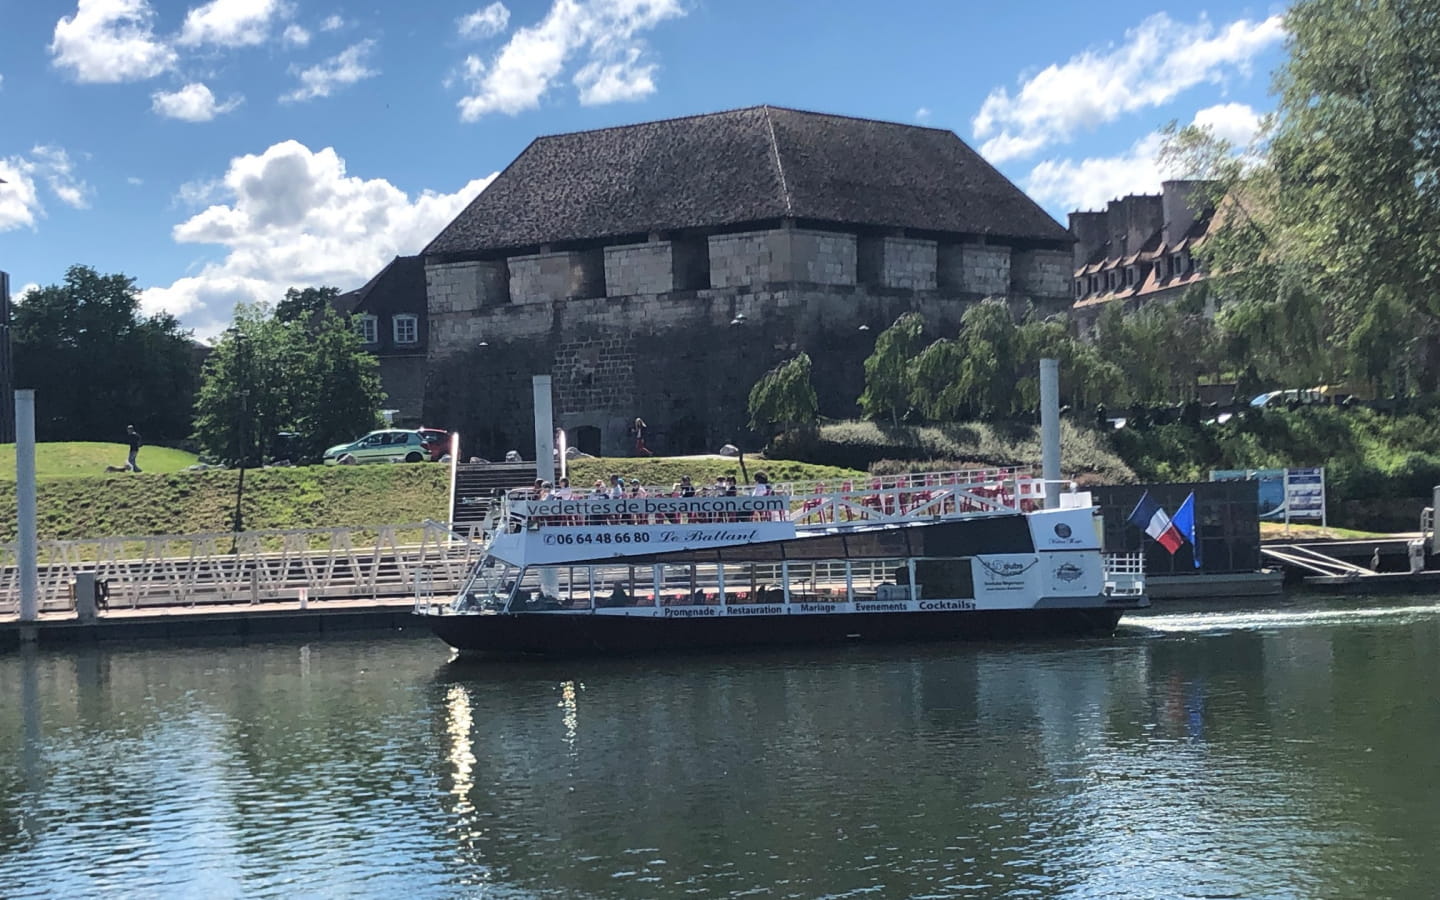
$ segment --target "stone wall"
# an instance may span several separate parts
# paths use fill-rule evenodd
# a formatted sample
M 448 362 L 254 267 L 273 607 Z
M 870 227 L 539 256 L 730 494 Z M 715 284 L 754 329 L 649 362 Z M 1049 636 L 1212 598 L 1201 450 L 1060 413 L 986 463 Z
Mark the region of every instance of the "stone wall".
M 921 312 L 938 331 L 954 332 L 969 301 L 933 292 L 872 292 L 856 286 L 788 286 L 750 291 L 714 289 L 622 298 L 574 299 L 491 308 L 475 316 L 488 345 L 431 349 L 425 420 L 468 434 L 465 453 L 495 458 L 509 448 L 533 452 L 529 377 L 549 372 L 554 380 L 557 424 L 566 427 L 599 427 L 605 455 L 629 453 L 628 423 L 640 415 L 652 426 L 652 448 L 667 453 L 710 451 L 748 436 L 746 405 L 749 389 L 765 371 L 803 349 L 810 354 L 821 412 L 831 416 L 853 415 L 863 384 L 863 363 L 881 326 L 912 310 Z M 744 325 L 729 325 L 742 312 Z
M 398 410 L 394 423 L 400 426 L 416 426 L 421 424 L 425 397 L 426 367 L 426 356 L 418 355 L 386 355 L 378 357 L 379 375 L 387 395 L 383 407 Z
M 1056 303 L 1068 304 L 1072 291 L 1072 257 L 1070 252 L 1061 250 L 1028 250 L 1015 252 L 1012 263 L 1014 287 L 1016 292 L 1041 304 L 1052 305 Z
M 426 264 L 426 275 L 428 315 L 427 353 L 443 355 L 474 346 L 484 339 L 485 318 L 481 315 L 484 310 L 510 304 L 508 270 L 504 260 L 493 261 Z
M 677 288 L 675 275 L 676 269 L 673 244 L 667 240 L 648 243 L 612 246 L 604 248 L 605 292 L 612 297 L 640 294 L 669 293 Z
M 775 229 L 768 231 L 709 236 L 710 285 L 715 288 L 750 287 L 793 282 L 834 285 L 856 285 L 856 237 L 850 234 L 794 229 Z
M 508 259 L 511 301 L 518 304 L 549 302 L 555 299 L 605 297 L 605 251 L 596 247 L 590 250 L 546 253 Z
M 937 249 L 937 282 L 940 290 L 984 296 L 1007 296 L 1011 288 L 1011 250 L 1008 246 L 958 243 L 943 243 Z M 1061 294 L 1068 297 L 1068 289 Z
M 876 287 L 910 290 L 932 291 L 937 289 L 937 244 L 933 241 L 888 236 L 860 238 L 857 251 L 857 278 L 860 283 Z

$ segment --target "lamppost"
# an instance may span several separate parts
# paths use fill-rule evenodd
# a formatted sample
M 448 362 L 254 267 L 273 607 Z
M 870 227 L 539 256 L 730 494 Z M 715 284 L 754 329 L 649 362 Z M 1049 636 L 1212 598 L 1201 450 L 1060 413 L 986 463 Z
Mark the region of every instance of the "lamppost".
M 238 419 L 238 446 L 239 452 L 237 489 L 233 520 L 233 530 L 236 536 L 235 542 L 238 546 L 238 536 L 243 530 L 243 514 L 242 509 L 246 460 L 248 455 L 247 432 L 249 409 L 248 405 L 249 389 L 249 376 L 248 343 L 246 335 L 242 331 L 235 330 L 232 335 L 235 342 L 235 370 L 240 411 Z

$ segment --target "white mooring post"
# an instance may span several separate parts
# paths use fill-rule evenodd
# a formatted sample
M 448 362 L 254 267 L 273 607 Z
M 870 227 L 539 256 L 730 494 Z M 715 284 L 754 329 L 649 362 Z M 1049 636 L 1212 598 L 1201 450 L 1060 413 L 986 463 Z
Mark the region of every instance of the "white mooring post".
M 16 462 L 17 492 L 17 516 L 19 543 L 20 617 L 21 623 L 34 623 L 38 618 L 38 565 L 36 505 L 37 497 L 35 451 L 35 391 L 30 389 L 15 390 Z
M 1046 510 L 1058 508 L 1059 504 L 1061 469 L 1061 447 L 1059 413 L 1059 362 L 1055 359 L 1040 359 L 1040 402 L 1042 454 L 1042 476 L 1044 480 Z
M 552 380 L 550 375 L 536 375 L 532 380 L 535 416 L 536 477 L 552 484 L 555 480 Z

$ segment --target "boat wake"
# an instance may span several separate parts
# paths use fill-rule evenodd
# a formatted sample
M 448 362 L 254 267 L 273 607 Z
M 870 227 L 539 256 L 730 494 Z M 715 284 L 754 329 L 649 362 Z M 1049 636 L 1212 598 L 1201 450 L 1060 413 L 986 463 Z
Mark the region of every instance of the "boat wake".
M 1398 624 L 1440 618 L 1440 601 L 1421 605 L 1285 608 L 1219 611 L 1202 611 L 1180 614 L 1142 615 L 1127 615 L 1120 623 L 1120 631 L 1172 633 L 1195 633 L 1270 630 L 1297 627 L 1373 623 Z

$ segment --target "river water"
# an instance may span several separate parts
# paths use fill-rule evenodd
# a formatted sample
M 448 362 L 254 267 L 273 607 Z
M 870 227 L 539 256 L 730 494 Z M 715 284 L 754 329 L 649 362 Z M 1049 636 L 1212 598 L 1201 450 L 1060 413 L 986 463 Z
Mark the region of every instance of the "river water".
M 1015 644 L 873 647 L 635 659 L 473 665 L 451 661 L 444 646 L 420 633 L 310 642 L 94 649 L 0 655 L 0 896 L 15 897 L 535 897 L 1435 897 L 1440 880 L 1440 607 L 1432 599 L 1382 598 L 1279 606 L 1259 611 L 1159 612 L 1126 619 L 1113 639 Z

